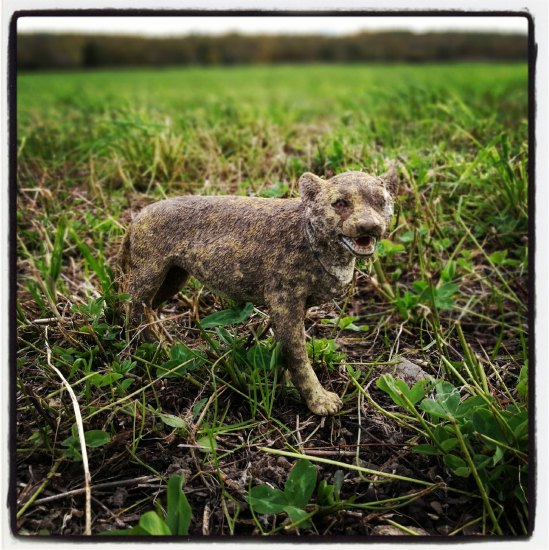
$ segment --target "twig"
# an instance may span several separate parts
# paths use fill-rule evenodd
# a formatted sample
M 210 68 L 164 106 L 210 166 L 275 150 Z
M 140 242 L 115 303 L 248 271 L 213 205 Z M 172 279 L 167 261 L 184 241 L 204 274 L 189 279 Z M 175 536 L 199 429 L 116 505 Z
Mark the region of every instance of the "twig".
M 328 449 L 313 449 L 305 448 L 302 453 L 307 456 L 355 456 L 357 452 L 348 450 Z
M 92 500 L 106 512 L 112 519 L 118 528 L 125 528 L 126 524 L 118 518 L 118 516 L 106 506 L 98 499 L 96 497 L 92 496 Z
M 294 433 L 295 433 L 297 441 L 298 441 L 299 447 L 301 450 L 303 447 L 303 443 L 301 435 L 301 431 L 299 414 L 297 414 L 296 417 L 296 429 Z
M 52 317 L 48 318 L 44 318 L 36 319 L 32 321 L 33 323 L 38 325 L 45 324 L 50 324 L 58 322 L 61 319 L 59 319 L 55 317 Z
M 398 354 L 399 347 L 400 343 L 400 338 L 403 331 L 404 323 L 399 324 L 399 329 L 396 337 L 391 347 L 391 349 L 389 355 L 389 360 L 392 360 L 393 356 Z
M 136 478 L 102 483 L 94 485 L 94 491 L 106 488 L 138 484 L 158 480 L 160 479 L 155 476 L 143 476 Z M 79 488 L 39 499 L 34 502 L 35 505 L 42 504 L 78 495 L 85 492 L 85 488 Z
M 204 506 L 203 518 L 202 531 L 202 535 L 206 536 L 210 534 L 210 529 L 209 524 L 211 512 L 210 508 L 208 503 Z
M 78 402 L 75 394 L 72 388 L 63 375 L 52 363 L 51 354 L 48 338 L 48 328 L 46 325 L 45 330 L 45 342 L 47 354 L 47 362 L 51 369 L 60 377 L 68 392 L 71 398 L 74 410 L 76 424 L 78 429 L 84 474 L 85 492 L 86 496 L 85 509 L 85 524 L 84 535 L 91 535 L 91 478 L 89 470 L 88 460 L 82 418 Z

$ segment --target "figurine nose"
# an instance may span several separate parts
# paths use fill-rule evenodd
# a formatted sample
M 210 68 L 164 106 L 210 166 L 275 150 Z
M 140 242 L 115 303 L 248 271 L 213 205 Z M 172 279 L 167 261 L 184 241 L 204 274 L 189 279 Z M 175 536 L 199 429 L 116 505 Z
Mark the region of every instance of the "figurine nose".
M 380 237 L 383 232 L 383 225 L 381 220 L 377 216 L 373 217 L 369 217 L 368 219 L 364 219 L 359 222 L 356 227 L 357 233 L 359 235 L 372 235 L 370 236 Z

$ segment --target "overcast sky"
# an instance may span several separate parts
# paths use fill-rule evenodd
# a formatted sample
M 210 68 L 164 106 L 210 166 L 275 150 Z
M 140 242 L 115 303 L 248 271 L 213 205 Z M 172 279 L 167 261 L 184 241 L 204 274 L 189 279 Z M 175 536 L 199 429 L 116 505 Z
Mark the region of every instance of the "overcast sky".
M 235 31 L 242 33 L 259 34 L 299 33 L 348 34 L 366 30 L 372 31 L 397 29 L 419 32 L 457 30 L 462 31 L 489 31 L 526 34 L 528 25 L 525 17 L 463 16 L 448 17 L 384 16 L 327 16 L 302 17 L 244 16 L 237 15 L 229 17 L 210 16 L 130 17 L 85 17 L 22 17 L 18 19 L 18 32 L 95 33 L 125 34 L 155 36 L 174 36 L 192 33 L 219 34 Z

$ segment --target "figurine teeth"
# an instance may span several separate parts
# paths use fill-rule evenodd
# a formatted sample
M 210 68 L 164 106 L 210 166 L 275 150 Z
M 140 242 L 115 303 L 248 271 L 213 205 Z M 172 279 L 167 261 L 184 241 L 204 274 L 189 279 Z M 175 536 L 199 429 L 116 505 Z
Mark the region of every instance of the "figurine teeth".
M 372 237 L 368 245 L 362 245 L 358 244 L 356 240 L 346 236 L 342 236 L 342 241 L 352 253 L 359 255 L 367 255 L 373 253 L 375 246 L 376 239 Z

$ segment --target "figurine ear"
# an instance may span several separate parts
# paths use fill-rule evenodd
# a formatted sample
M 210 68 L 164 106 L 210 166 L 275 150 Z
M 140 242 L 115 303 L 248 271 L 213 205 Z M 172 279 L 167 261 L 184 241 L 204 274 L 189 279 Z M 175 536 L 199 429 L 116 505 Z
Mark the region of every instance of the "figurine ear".
M 399 178 L 395 165 L 392 165 L 389 170 L 380 176 L 386 188 L 392 196 L 396 196 L 398 192 Z
M 311 173 L 307 172 L 302 175 L 299 180 L 299 190 L 301 198 L 306 201 L 310 201 L 314 200 L 316 196 L 320 191 L 324 182 L 321 178 Z

